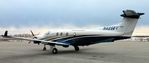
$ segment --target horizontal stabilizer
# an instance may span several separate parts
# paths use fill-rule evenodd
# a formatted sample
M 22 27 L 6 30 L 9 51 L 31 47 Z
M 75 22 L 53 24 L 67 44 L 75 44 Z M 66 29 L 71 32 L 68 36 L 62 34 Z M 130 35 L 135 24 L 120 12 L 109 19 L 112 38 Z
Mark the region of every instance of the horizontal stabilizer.
M 120 16 L 124 17 L 133 18 L 138 18 L 142 15 L 144 15 L 144 13 L 138 13 L 133 10 L 124 10 L 122 15 Z

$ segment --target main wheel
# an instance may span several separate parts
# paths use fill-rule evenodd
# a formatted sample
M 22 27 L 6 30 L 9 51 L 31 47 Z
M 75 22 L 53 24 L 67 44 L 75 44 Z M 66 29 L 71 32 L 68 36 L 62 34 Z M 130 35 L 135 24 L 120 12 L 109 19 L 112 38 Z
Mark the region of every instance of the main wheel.
M 53 54 L 57 54 L 58 52 L 57 48 L 53 48 L 52 51 Z
M 75 51 L 79 51 L 79 47 L 78 46 L 74 46 L 75 50 Z

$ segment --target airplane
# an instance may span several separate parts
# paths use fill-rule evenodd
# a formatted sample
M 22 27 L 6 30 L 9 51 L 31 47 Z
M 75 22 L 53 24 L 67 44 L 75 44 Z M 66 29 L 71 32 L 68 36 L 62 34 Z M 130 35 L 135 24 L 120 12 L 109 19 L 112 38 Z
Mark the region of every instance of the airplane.
M 61 30 L 49 31 L 45 33 L 37 35 L 36 35 L 31 31 L 30 31 L 33 37 L 34 38 L 28 38 L 16 37 L 10 36 L 8 35 L 8 31 L 6 30 L 3 36 L 2 34 L 3 39 L 4 38 L 20 40 L 24 40 L 31 41 L 35 44 L 44 44 L 43 51 L 47 50 L 46 49 L 46 45 L 49 45 L 50 47 L 50 52 L 53 54 L 57 54 L 58 52 L 58 48 L 57 50 L 56 46 L 62 46 L 66 48 L 70 46 L 73 46 L 75 50 L 76 51 L 80 51 L 79 46 L 86 46 L 99 43 L 109 42 L 113 42 L 117 40 L 126 39 L 131 38 L 133 32 L 137 23 L 137 22 L 141 15 L 144 15 L 144 13 L 140 13 L 133 10 L 123 10 L 123 14 L 121 14 L 121 17 L 123 17 L 122 21 L 119 23 L 115 25 L 107 26 L 102 27 L 94 29 L 80 29 L 76 30 L 78 29 L 68 30 Z
M 137 36 L 131 36 L 136 39 L 135 40 L 145 41 L 149 41 L 149 36 L 147 35 L 135 35 Z

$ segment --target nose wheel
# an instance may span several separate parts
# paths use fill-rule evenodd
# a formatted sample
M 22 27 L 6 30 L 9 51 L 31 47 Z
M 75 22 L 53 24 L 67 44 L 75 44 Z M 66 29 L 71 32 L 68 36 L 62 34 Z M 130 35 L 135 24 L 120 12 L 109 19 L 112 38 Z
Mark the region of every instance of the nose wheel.
M 46 49 L 46 45 L 44 45 L 43 50 L 44 51 L 48 50 Z

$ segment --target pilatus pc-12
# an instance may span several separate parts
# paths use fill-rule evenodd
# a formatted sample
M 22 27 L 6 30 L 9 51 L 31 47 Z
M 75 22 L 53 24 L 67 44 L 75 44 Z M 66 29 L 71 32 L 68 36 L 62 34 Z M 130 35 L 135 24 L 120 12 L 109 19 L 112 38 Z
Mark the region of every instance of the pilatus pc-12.
M 79 46 L 84 46 L 100 43 L 109 42 L 113 42 L 117 40 L 126 39 L 130 38 L 131 37 L 137 22 L 141 15 L 144 15 L 144 13 L 140 13 L 136 12 L 133 10 L 124 10 L 122 15 L 120 16 L 123 17 L 122 21 L 118 24 L 109 26 L 99 27 L 101 28 L 90 29 L 68 30 L 61 30 L 49 31 L 46 33 L 37 35 L 37 37 L 31 30 L 31 32 L 33 36 L 33 38 L 25 38 L 9 36 L 8 33 L 8 31 L 5 31 L 4 35 L 2 35 L 3 37 L 8 39 L 11 38 L 9 39 L 24 40 L 31 41 L 36 44 L 44 44 L 44 46 L 43 50 L 46 50 L 46 45 L 49 45 L 50 47 L 50 52 L 54 54 L 57 54 L 58 52 L 58 48 L 57 50 L 56 45 L 66 47 L 73 46 L 75 50 L 75 51 L 79 51 Z

